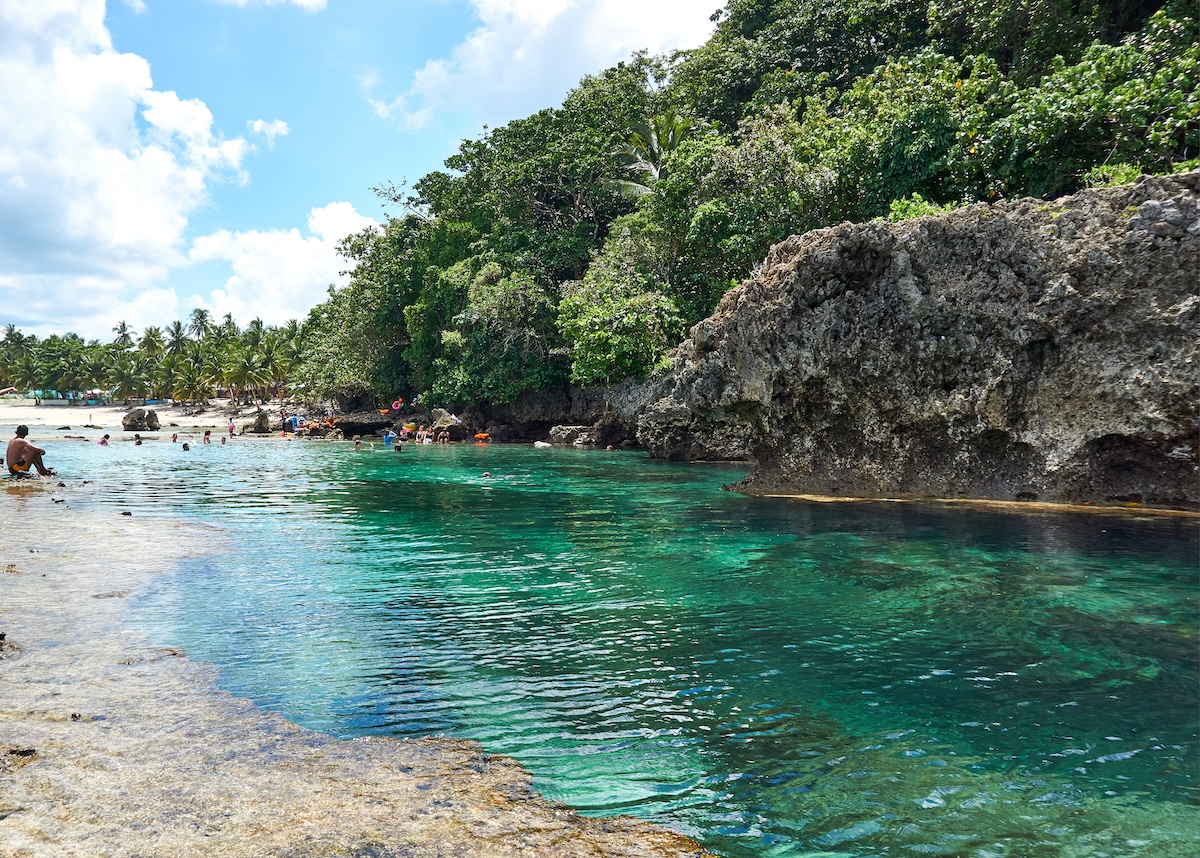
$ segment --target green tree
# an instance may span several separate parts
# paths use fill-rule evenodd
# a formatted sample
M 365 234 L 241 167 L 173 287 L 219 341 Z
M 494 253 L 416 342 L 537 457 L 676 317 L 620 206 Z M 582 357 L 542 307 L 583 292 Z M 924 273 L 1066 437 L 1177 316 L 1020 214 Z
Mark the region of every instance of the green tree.
M 615 189 L 627 197 L 637 197 L 650 192 L 652 184 L 666 176 L 668 159 L 693 132 L 693 120 L 679 117 L 671 110 L 653 117 L 648 121 L 636 123 L 628 140 L 617 152 L 619 162 L 626 172 L 633 173 L 637 180 L 614 180 Z
M 615 223 L 604 248 L 581 281 L 562 285 L 563 297 L 558 306 L 557 325 L 568 346 L 571 380 L 584 383 L 618 381 L 628 376 L 643 377 L 662 361 L 667 350 L 679 342 L 684 332 L 684 324 L 674 302 L 663 290 L 669 288 L 662 250 L 640 226 L 639 218 L 631 217 Z
M 554 355 L 557 338 L 554 298 L 526 272 L 515 271 L 504 277 L 499 264 L 491 263 L 482 268 L 469 286 L 466 307 L 452 321 L 452 327 L 442 333 L 443 356 L 437 360 L 432 392 L 438 397 L 455 402 L 489 401 L 499 403 L 509 402 L 525 389 L 541 389 L 563 380 L 565 367 Z
M 212 325 L 210 315 L 208 311 L 202 308 L 196 308 L 191 311 L 188 330 L 196 340 L 203 340 L 208 333 Z
M 127 349 L 133 347 L 133 339 L 128 325 L 123 320 L 118 322 L 112 329 L 116 336 L 113 341 L 113 345 L 121 349 Z
M 181 321 L 175 320 L 167 326 L 165 333 L 166 350 L 168 354 L 178 357 L 186 353 L 188 342 L 188 330 Z
M 147 358 L 157 358 L 165 352 L 166 346 L 162 330 L 156 326 L 150 326 L 145 329 L 143 335 L 138 342 L 138 348 Z

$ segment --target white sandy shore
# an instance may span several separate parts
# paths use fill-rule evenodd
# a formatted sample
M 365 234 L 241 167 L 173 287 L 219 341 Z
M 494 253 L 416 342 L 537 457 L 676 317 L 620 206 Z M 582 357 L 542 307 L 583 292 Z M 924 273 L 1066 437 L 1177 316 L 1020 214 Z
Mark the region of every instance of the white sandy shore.
M 15 425 L 24 424 L 30 426 L 31 434 L 43 436 L 60 431 L 60 427 L 69 427 L 73 431 L 81 431 L 90 426 L 107 431 L 122 431 L 122 419 L 131 409 L 121 404 L 101 406 L 67 405 L 60 401 L 49 401 L 37 406 L 30 400 L 0 397 L 0 430 L 10 432 Z M 252 407 L 231 408 L 227 399 L 212 400 L 200 414 L 192 413 L 194 409 L 183 405 L 161 404 L 146 406 L 156 411 L 161 425 L 160 433 L 170 434 L 172 428 L 225 430 L 229 417 L 233 416 L 239 431 L 242 425 L 253 420 L 256 409 Z M 275 420 L 279 415 L 278 402 L 264 408 Z
M 215 670 L 190 661 L 177 650 L 154 647 L 122 626 L 126 599 L 180 557 L 221 551 L 224 533 L 196 525 L 84 511 L 51 501 L 90 488 L 33 481 L 0 490 L 0 519 L 7 536 L 0 549 L 0 698 L 0 856 L 7 858 L 82 856 L 289 856 L 410 856 L 506 856 L 697 858 L 707 854 L 688 838 L 628 818 L 586 819 L 531 792 L 529 775 L 511 760 L 485 755 L 475 743 L 436 739 L 407 741 L 373 738 L 343 742 L 299 727 L 214 688 Z

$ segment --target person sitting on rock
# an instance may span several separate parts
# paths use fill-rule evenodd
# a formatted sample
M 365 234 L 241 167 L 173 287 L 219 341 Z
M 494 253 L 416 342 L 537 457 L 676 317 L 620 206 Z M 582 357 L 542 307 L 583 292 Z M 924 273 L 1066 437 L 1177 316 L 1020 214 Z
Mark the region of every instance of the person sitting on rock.
M 6 454 L 6 459 L 10 475 L 15 477 L 28 476 L 31 467 L 36 469 L 37 473 L 43 476 L 51 476 L 56 473 L 44 465 L 42 458 L 45 454 L 45 450 L 35 446 L 26 440 L 29 430 L 27 425 L 18 425 L 15 431 L 15 437 L 9 442 Z

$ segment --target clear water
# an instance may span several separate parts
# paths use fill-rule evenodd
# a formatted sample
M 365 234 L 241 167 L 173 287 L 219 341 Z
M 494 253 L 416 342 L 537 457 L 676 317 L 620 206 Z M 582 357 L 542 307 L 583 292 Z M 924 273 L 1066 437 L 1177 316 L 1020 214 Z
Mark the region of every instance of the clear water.
M 239 441 L 227 446 L 53 444 L 48 458 L 68 478 L 97 480 L 69 493 L 73 504 L 199 518 L 226 528 L 230 553 L 191 561 L 158 579 L 134 606 L 137 628 L 219 666 L 224 687 L 309 727 L 340 735 L 455 735 L 521 760 L 542 792 L 590 813 L 641 815 L 692 834 L 725 856 L 900 855 L 1044 856 L 1192 855 L 1200 851 L 1198 586 L 1200 547 L 1196 520 L 1012 514 L 906 505 L 820 505 L 748 498 L 720 490 L 739 470 L 653 462 L 641 454 L 464 446 L 354 452 L 350 445 Z

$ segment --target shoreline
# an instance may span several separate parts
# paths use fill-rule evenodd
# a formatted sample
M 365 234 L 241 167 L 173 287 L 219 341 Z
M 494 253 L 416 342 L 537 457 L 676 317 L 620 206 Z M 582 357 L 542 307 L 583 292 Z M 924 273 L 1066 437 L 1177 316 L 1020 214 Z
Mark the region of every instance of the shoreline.
M 535 793 L 530 775 L 510 758 L 485 753 L 476 742 L 440 738 L 400 739 L 374 737 L 343 740 L 303 728 L 216 687 L 217 668 L 190 660 L 180 649 L 154 646 L 124 626 L 126 600 L 151 583 L 161 570 L 186 558 L 219 553 L 225 536 L 217 529 L 178 520 L 134 518 L 50 504 L 51 481 L 0 494 L 0 518 L 13 537 L 0 546 L 0 675 L 6 690 L 0 709 L 0 849 L 4 856 L 192 854 L 300 856 L 350 855 L 395 856 L 645 856 L 649 858 L 702 858 L 711 854 L 684 835 L 629 817 L 589 818 Z M 21 534 L 53 534 L 52 540 L 20 539 Z
M 1020 514 L 1055 513 L 1081 513 L 1108 516 L 1140 516 L 1200 518 L 1200 511 L 1141 505 L 1093 504 L 972 498 L 842 496 L 807 493 L 768 492 L 764 493 L 742 492 L 745 496 L 822 503 L 893 503 L 957 506 Z M 130 409 L 120 405 L 94 406 L 34 405 L 26 400 L 0 398 L 0 430 L 7 431 L 21 423 L 30 426 L 32 440 L 75 440 L 82 431 L 127 433 L 127 437 L 115 438 L 114 442 L 132 441 L 133 431 L 124 429 L 120 420 Z M 160 414 L 160 430 L 140 432 L 146 442 L 167 440 L 173 431 L 189 442 L 207 428 L 217 435 L 225 433 L 231 408 L 226 400 L 215 400 L 200 414 L 185 414 L 183 405 L 151 406 Z M 256 410 L 253 405 L 235 409 L 239 440 L 271 440 L 281 437 L 277 430 L 267 434 L 240 434 L 241 424 L 250 422 Z M 87 415 L 87 423 L 66 421 L 61 418 Z M 330 440 L 315 437 L 303 439 L 307 442 Z M 271 413 L 278 406 L 266 405 L 263 409 Z M 731 464 L 698 461 L 694 464 Z M 753 462 L 741 462 L 746 466 L 753 467 Z
M 120 404 L 91 406 L 62 404 L 62 400 L 36 405 L 28 400 L 0 397 L 0 427 L 7 429 L 9 425 L 25 424 L 34 429 L 57 431 L 66 424 L 72 432 L 87 429 L 94 431 L 123 431 L 122 419 L 135 405 L 128 408 Z M 192 430 L 197 429 L 225 430 L 232 409 L 227 400 L 214 400 L 199 414 L 186 414 L 187 408 L 177 404 L 163 404 L 144 406 L 157 412 L 162 427 L 155 432 L 143 433 L 147 438 L 165 433 L 169 436 L 172 429 Z M 234 418 L 240 431 L 240 424 L 251 421 L 256 410 L 254 406 L 243 406 L 236 409 Z M 278 406 L 266 405 L 263 409 L 269 411 L 278 410 Z
M 802 493 L 765 493 L 746 496 L 824 504 L 903 504 L 941 506 L 962 506 L 977 509 L 1018 514 L 1061 513 L 1079 513 L 1106 516 L 1132 518 L 1143 516 L 1200 519 L 1200 511 L 1138 505 L 1128 506 L 1030 501 L 1013 501 L 981 498 L 889 497 L 836 496 Z

